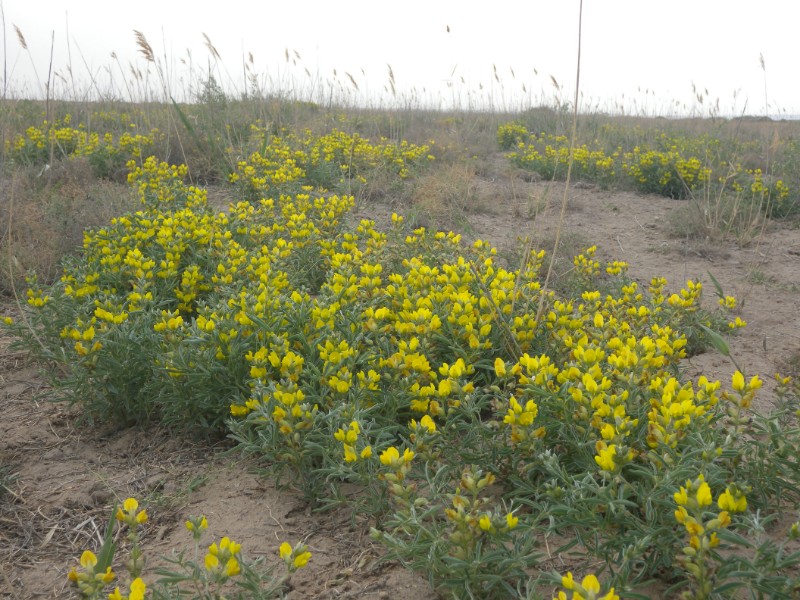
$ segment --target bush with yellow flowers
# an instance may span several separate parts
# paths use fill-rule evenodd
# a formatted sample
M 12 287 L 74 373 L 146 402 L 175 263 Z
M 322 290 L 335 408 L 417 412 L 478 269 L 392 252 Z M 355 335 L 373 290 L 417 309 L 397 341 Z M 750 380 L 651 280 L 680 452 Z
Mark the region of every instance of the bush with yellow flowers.
M 6 142 L 5 151 L 14 162 L 28 166 L 42 166 L 53 159 L 59 160 L 80 157 L 87 157 L 97 177 L 108 178 L 123 170 L 129 160 L 140 162 L 164 136 L 156 127 L 145 133 L 141 133 L 135 124 L 128 124 L 127 128 L 121 128 L 118 123 L 114 124 L 119 131 L 104 129 L 90 128 L 84 123 L 78 123 L 77 127 L 72 127 L 72 116 L 68 114 L 49 123 L 46 119 L 39 125 L 33 125 Z
M 752 143 L 722 144 L 720 140 L 706 134 L 696 135 L 668 134 L 660 130 L 644 132 L 637 128 L 627 131 L 608 125 L 596 129 L 596 139 L 576 145 L 571 154 L 568 136 L 543 132 L 536 134 L 517 122 L 499 125 L 497 136 L 500 148 L 507 151 L 508 160 L 522 168 L 533 171 L 547 179 L 565 179 L 571 155 L 573 163 L 573 178 L 597 182 L 602 187 L 620 186 L 682 200 L 691 197 L 737 195 L 737 205 L 746 203 L 770 217 L 781 218 L 796 214 L 800 208 L 798 193 L 800 183 L 796 176 L 796 142 L 790 139 L 782 144 L 782 158 L 768 176 L 759 168 L 745 168 L 737 156 L 745 150 L 756 151 Z
M 252 126 L 252 139 L 250 144 L 259 148 L 245 159 L 238 160 L 234 171 L 229 177 L 241 199 L 253 201 L 263 198 L 295 193 L 305 184 L 313 188 L 353 193 L 365 185 L 368 178 L 380 170 L 402 180 L 411 176 L 413 172 L 434 160 L 429 144 L 416 145 L 403 140 L 396 142 L 383 138 L 373 142 L 355 133 L 348 133 L 335 129 L 319 137 L 307 129 L 300 134 L 285 131 L 273 136 L 259 123 Z
M 502 150 L 510 150 L 519 144 L 527 141 L 529 136 L 527 128 L 523 125 L 518 123 L 506 123 L 498 126 L 497 133 L 497 140 L 498 144 Z
M 570 159 L 570 149 L 569 140 L 566 136 L 542 133 L 538 135 L 528 134 L 522 139 L 521 131 L 515 130 L 515 136 L 520 139 L 515 146 L 515 150 L 506 155 L 511 161 L 522 168 L 534 171 L 546 179 L 565 179 Z M 604 187 L 611 187 L 621 176 L 618 161 L 620 150 L 618 149 L 609 154 L 602 148 L 595 145 L 582 144 L 576 147 L 572 153 L 573 159 L 573 178 L 594 181 Z
M 756 572 L 764 594 L 796 586 L 786 565 L 797 565 L 798 557 L 776 546 L 771 567 L 759 563 L 767 551 L 757 538 L 754 519 L 771 518 L 800 497 L 800 435 L 797 390 L 782 379 L 782 401 L 766 416 L 752 411 L 761 380 L 738 369 L 726 391 L 718 381 L 684 378 L 681 360 L 712 345 L 727 350 L 720 333 L 740 327 L 735 302 L 718 289 L 721 303 L 708 307 L 698 280 L 671 294 L 663 277 L 642 286 L 627 277 L 625 262 L 600 262 L 593 246 L 575 256 L 572 280 L 556 291 L 542 289 L 543 251 L 531 250 L 520 269 L 505 269 L 491 246 L 481 240 L 467 247 L 456 234 L 409 227 L 398 214 L 384 231 L 368 220 L 348 224 L 353 198 L 313 190 L 300 176 L 292 193 L 279 193 L 279 181 L 253 182 L 272 167 L 249 176 L 243 199 L 218 214 L 206 205 L 204 191 L 183 183 L 183 168 L 148 159 L 132 168 L 130 182 L 142 199 L 142 209 L 86 234 L 83 257 L 69 262 L 59 283 L 43 287 L 31 278 L 25 319 L 2 322 L 50 368 L 56 387 L 90 418 L 129 423 L 159 422 L 200 435 L 230 435 L 242 450 L 258 456 L 277 482 L 297 487 L 319 508 L 346 504 L 366 518 L 391 557 L 427 573 L 436 588 L 459 597 L 504 597 L 531 594 L 550 576 L 539 570 L 541 542 L 554 534 L 566 542 L 552 551 L 579 550 L 597 564 L 608 587 L 633 598 L 638 585 L 656 578 L 713 594 L 751 584 Z M 176 557 L 176 566 L 222 586 L 239 575 L 238 547 L 229 540 L 212 546 L 203 565 Z M 595 574 L 581 574 L 584 583 L 565 588 L 575 597 L 602 594 Z M 86 586 L 104 583 L 105 563 L 86 558 Z M 307 558 L 302 548 L 280 548 L 287 565 L 299 568 Z M 721 560 L 726 547 L 755 547 L 737 563 Z M 709 493 L 724 512 L 743 507 L 731 521 L 707 510 Z M 687 495 L 686 514 L 675 520 L 675 499 Z M 123 507 L 122 515 L 136 519 L 136 507 Z M 344 493 L 355 484 L 364 494 Z

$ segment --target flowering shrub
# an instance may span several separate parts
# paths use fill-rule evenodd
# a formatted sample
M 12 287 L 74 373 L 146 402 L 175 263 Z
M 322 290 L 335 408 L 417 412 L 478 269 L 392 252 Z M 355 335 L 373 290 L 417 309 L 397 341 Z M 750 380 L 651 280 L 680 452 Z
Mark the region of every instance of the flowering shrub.
M 300 136 L 288 131 L 283 136 L 270 136 L 264 128 L 256 124 L 252 126 L 252 144 L 260 149 L 246 159 L 237 161 L 235 171 L 228 177 L 242 199 L 252 201 L 264 198 L 296 193 L 303 184 L 319 189 L 339 189 L 351 191 L 367 183 L 366 177 L 378 170 L 384 170 L 401 179 L 408 178 L 417 165 L 423 165 L 435 159 L 430 153 L 430 145 L 414 145 L 404 140 L 394 144 L 384 137 L 373 143 L 356 133 L 349 134 L 336 129 L 322 136 L 316 136 L 306 129 Z
M 513 162 L 520 167 L 534 171 L 546 179 L 562 179 L 566 177 L 570 156 L 569 140 L 565 135 L 556 136 L 543 133 L 537 135 L 529 134 L 525 136 L 527 143 L 520 141 L 515 145 L 517 149 L 506 156 Z M 573 150 L 573 178 L 599 182 L 603 187 L 610 187 L 619 177 L 619 167 L 618 160 L 621 150 L 616 150 L 610 156 L 601 148 L 582 144 Z
M 71 126 L 72 119 L 69 114 L 62 119 L 51 122 L 44 120 L 40 126 L 31 126 L 11 140 L 7 140 L 5 150 L 13 160 L 23 165 L 43 165 L 50 160 L 51 152 L 58 159 L 78 157 L 87 157 L 96 174 L 101 177 L 108 177 L 118 170 L 123 169 L 129 160 L 140 161 L 153 149 L 154 144 L 162 139 L 163 135 L 156 127 L 145 133 L 139 133 L 136 124 L 129 124 L 127 129 L 116 134 L 108 131 L 102 133 L 97 130 L 90 131 L 82 122 L 76 127 Z
M 528 136 L 528 131 L 524 126 L 516 123 L 507 123 L 499 126 L 497 132 L 497 140 L 499 145 L 502 150 L 508 150 L 527 140 Z
M 767 179 L 761 169 L 748 169 L 732 159 L 727 159 L 721 150 L 719 140 L 702 135 L 696 137 L 670 136 L 663 132 L 652 133 L 644 145 L 631 142 L 644 134 L 640 131 L 633 131 L 634 135 L 611 131 L 607 129 L 601 132 L 604 137 L 621 141 L 629 146 L 616 145 L 610 151 L 608 142 L 602 144 L 596 139 L 590 144 L 576 145 L 573 154 L 573 178 L 594 181 L 604 187 L 623 185 L 645 193 L 651 193 L 678 199 L 690 197 L 701 189 L 717 185 L 721 191 L 729 191 L 736 194 L 744 192 L 751 194 L 768 216 L 781 217 L 793 214 L 797 211 L 797 190 L 785 178 L 793 176 L 789 164 L 785 165 L 786 173 L 781 177 Z M 511 123 L 499 126 L 497 135 L 500 149 L 511 150 L 506 156 L 516 165 L 536 172 L 546 179 L 565 179 L 570 157 L 570 145 L 567 136 L 542 133 L 535 135 L 520 125 Z

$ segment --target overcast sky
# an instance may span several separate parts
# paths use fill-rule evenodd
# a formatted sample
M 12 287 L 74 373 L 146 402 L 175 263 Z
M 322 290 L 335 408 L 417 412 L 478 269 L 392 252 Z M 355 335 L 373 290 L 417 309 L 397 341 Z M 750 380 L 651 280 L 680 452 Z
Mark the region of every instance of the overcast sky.
M 458 1 L 444 0 L 346 0 L 216 1 L 138 0 L 132 4 L 105 0 L 2 0 L 5 17 L 4 53 L 7 88 L 17 94 L 42 93 L 47 76 L 53 32 L 53 69 L 67 80 L 56 79 L 55 89 L 67 94 L 74 77 L 78 89 L 87 90 L 93 77 L 99 89 L 126 97 L 125 79 L 130 77 L 130 63 L 145 71 L 147 64 L 138 52 L 133 30 L 141 31 L 154 49 L 173 94 L 180 95 L 207 70 L 212 57 L 202 34 L 206 34 L 222 59 L 211 67 L 227 89 L 240 92 L 246 88 L 243 62 L 264 86 L 291 88 L 298 94 L 320 94 L 331 85 L 354 101 L 377 104 L 390 99 L 388 65 L 392 67 L 397 96 L 440 106 L 492 102 L 498 108 L 517 108 L 542 101 L 570 100 L 574 87 L 577 52 L 579 0 Z M 718 99 L 721 114 L 765 114 L 767 101 L 770 114 L 800 114 L 800 2 L 792 0 L 584 0 L 581 76 L 582 107 L 659 114 L 708 110 Z M 21 30 L 29 50 L 22 49 L 13 26 Z M 558 92 L 551 77 L 563 88 Z

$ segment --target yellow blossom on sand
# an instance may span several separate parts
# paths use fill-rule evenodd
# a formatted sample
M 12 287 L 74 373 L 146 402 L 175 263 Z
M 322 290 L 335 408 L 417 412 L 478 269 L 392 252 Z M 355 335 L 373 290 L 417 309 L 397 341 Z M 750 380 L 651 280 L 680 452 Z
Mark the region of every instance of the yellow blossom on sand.
M 735 391 L 743 391 L 745 386 L 744 375 L 738 370 L 733 373 L 732 380 L 732 386 Z
M 287 542 L 283 542 L 279 548 L 279 555 L 281 559 L 285 559 L 292 554 L 292 546 Z

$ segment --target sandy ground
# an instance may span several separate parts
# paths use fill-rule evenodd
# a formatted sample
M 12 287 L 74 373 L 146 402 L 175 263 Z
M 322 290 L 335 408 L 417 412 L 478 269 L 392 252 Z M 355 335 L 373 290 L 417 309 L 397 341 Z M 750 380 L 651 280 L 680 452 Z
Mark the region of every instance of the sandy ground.
M 71 598 L 66 575 L 85 548 L 97 548 L 113 502 L 131 495 L 148 500 L 149 522 L 144 530 L 144 546 L 149 557 L 191 545 L 182 521 L 189 515 L 205 514 L 210 524 L 206 544 L 226 534 L 243 545 L 245 555 L 277 562 L 277 547 L 283 540 L 306 542 L 313 554 L 309 567 L 293 575 L 290 598 L 391 598 L 395 600 L 434 598 L 426 579 L 395 564 L 378 563 L 381 549 L 368 538 L 366 524 L 343 513 L 312 514 L 298 494 L 275 486 L 252 472 L 252 465 L 239 456 L 177 440 L 163 432 L 78 426 L 75 411 L 48 401 L 48 388 L 26 356 L 8 350 L 9 339 L 0 339 L 0 463 L 10 463 L 17 480 L 0 504 L 0 598 Z M 655 275 L 665 276 L 675 292 L 691 277 L 705 284 L 707 303 L 715 300 L 709 272 L 744 305 L 740 314 L 749 326 L 729 341 L 733 355 L 750 375 L 758 373 L 767 382 L 759 399 L 761 407 L 772 401 L 771 376 L 800 351 L 800 230 L 772 225 L 759 240 L 742 249 L 733 243 L 671 238 L 670 216 L 682 203 L 662 198 L 606 191 L 580 185 L 571 189 L 562 237 L 566 244 L 595 243 L 602 258 L 629 261 L 631 276 L 645 285 Z M 512 256 L 521 236 L 551 243 L 558 225 L 562 184 L 526 182 L 500 169 L 474 181 L 482 205 L 457 223 L 468 237 L 481 237 L 497 246 L 502 256 Z M 702 374 L 728 382 L 734 367 L 727 358 L 711 351 L 687 361 L 687 378 Z M 373 218 L 384 225 L 392 211 L 404 209 L 381 204 L 357 209 L 355 216 Z M 554 568 L 570 565 L 570 557 L 551 556 Z

